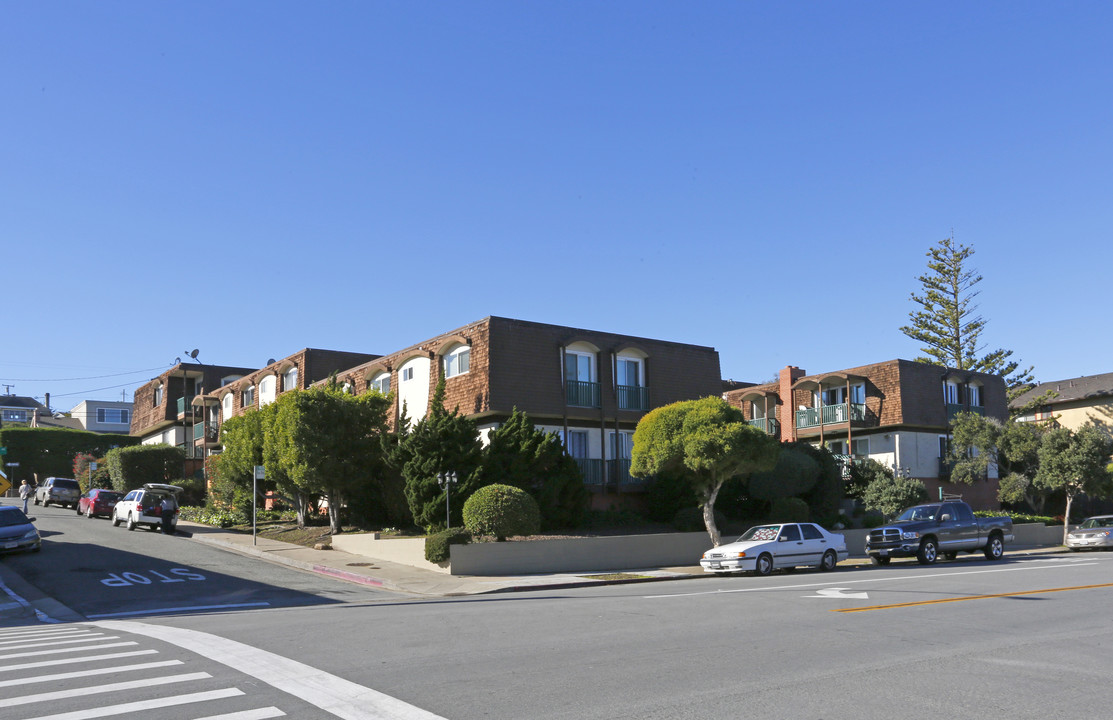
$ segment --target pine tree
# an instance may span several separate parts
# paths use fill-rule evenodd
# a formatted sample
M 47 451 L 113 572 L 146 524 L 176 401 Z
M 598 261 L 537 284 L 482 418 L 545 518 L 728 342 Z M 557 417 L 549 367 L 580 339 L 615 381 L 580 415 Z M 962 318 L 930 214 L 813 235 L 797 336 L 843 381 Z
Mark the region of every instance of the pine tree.
M 911 324 L 900 328 L 905 335 L 923 344 L 926 357 L 916 358 L 920 361 L 949 367 L 999 375 L 1005 378 L 1011 398 L 1035 384 L 1031 367 L 1022 370 L 1018 361 L 1012 359 L 1012 350 L 999 349 L 983 354 L 985 347 L 979 340 L 987 322 L 977 311 L 974 301 L 980 292 L 976 287 L 984 278 L 974 269 L 969 268 L 967 262 L 974 253 L 973 247 L 956 244 L 952 236 L 941 241 L 928 252 L 928 272 L 918 277 L 924 294 L 911 293 L 911 299 L 922 308 L 909 314 Z

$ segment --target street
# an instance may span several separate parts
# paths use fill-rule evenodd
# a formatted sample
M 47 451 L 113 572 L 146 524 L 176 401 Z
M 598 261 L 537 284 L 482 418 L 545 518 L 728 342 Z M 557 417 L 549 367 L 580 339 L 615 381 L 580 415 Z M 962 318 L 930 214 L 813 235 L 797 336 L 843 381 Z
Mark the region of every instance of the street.
M 1111 594 L 1109 553 L 1047 554 L 992 563 L 975 557 L 930 567 L 908 564 L 755 577 L 708 577 L 693 580 L 449 598 L 406 598 L 260 562 L 173 536 L 112 528 L 109 522 L 79 518 L 70 511 L 34 508 L 46 541 L 41 554 L 6 557 L 2 562 L 94 622 L 50 625 L 25 621 L 0 633 L 74 628 L 120 636 L 188 665 L 185 669 L 141 671 L 154 677 L 205 672 L 213 677 L 183 680 L 189 694 L 237 690 L 247 695 L 205 700 L 206 710 L 186 704 L 158 709 L 157 718 L 194 718 L 226 713 L 273 707 L 291 717 L 441 717 L 453 720 L 531 718 L 701 718 L 715 716 L 827 718 L 978 716 L 1037 717 L 1088 713 L 1105 701 L 1104 663 L 1095 662 L 1112 638 L 1102 609 Z M 40 692 L 23 682 L 0 686 L 0 718 L 36 718 L 74 712 L 79 708 L 176 697 L 171 685 L 151 685 L 91 695 L 77 688 L 132 680 L 123 673 L 50 681 L 58 696 L 10 706 L 3 703 Z M 352 704 L 325 711 L 314 696 L 276 678 L 288 661 L 300 676 L 313 676 Z M 11 680 L 61 671 L 14 666 L 46 658 L 10 659 L 13 637 L 0 634 L 0 665 Z M 152 582 L 117 586 L 100 582 L 108 577 L 134 581 L 140 574 Z M 172 611 L 173 607 L 213 607 L 209 610 Z M 194 581 L 174 569 L 205 576 Z

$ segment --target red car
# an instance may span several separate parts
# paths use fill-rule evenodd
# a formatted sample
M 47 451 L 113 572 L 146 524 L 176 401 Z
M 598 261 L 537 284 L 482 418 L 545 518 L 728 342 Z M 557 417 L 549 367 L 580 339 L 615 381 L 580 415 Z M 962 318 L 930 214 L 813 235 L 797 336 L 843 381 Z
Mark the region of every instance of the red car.
M 107 517 L 111 515 L 116 504 L 122 497 L 124 493 L 103 489 L 92 489 L 81 496 L 76 506 L 77 515 L 85 514 L 89 519 L 99 515 Z

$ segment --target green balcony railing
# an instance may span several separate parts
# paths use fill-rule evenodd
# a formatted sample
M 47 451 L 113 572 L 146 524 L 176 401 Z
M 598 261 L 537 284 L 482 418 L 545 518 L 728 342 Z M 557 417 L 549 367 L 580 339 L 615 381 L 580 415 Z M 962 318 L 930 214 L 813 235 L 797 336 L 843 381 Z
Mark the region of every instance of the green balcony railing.
M 969 412 L 984 416 L 985 412 L 984 407 L 976 406 L 967 406 L 963 404 L 946 403 L 946 414 L 948 423 L 952 422 L 959 413 L 965 412 Z
M 748 421 L 749 425 L 756 427 L 770 435 L 777 435 L 779 432 L 779 426 L 777 418 L 757 418 Z
M 571 406 L 597 408 L 601 406 L 601 396 L 599 383 L 591 382 L 568 380 L 566 383 L 566 403 Z
M 602 485 L 604 476 L 602 460 L 597 459 L 577 458 L 573 458 L 580 470 L 585 485 Z
M 634 477 L 630 473 L 631 459 L 613 459 L 607 461 L 609 470 L 608 477 L 609 482 L 621 485 L 643 485 L 649 478 Z
M 862 421 L 866 419 L 866 405 L 859 403 L 842 403 L 840 404 L 826 405 L 819 408 L 806 408 L 796 412 L 796 424 L 797 428 L 815 427 L 820 425 L 844 423 L 850 421 Z
M 637 410 L 644 411 L 649 409 L 649 391 L 647 387 L 639 386 L 617 385 L 617 400 L 619 409 L 628 410 Z

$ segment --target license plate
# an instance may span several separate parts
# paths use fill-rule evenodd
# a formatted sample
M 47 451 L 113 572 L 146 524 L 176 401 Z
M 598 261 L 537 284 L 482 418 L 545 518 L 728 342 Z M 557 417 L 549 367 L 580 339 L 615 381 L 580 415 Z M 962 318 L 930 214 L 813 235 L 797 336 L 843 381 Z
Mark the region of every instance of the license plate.
M 5 549 L 13 549 L 18 547 L 18 543 L 16 542 L 7 542 L 3 545 Z
M 712 562 L 709 566 L 713 569 L 721 569 L 722 565 L 718 562 Z
M 888 554 L 888 550 L 881 550 L 877 553 L 881 556 L 887 556 Z

